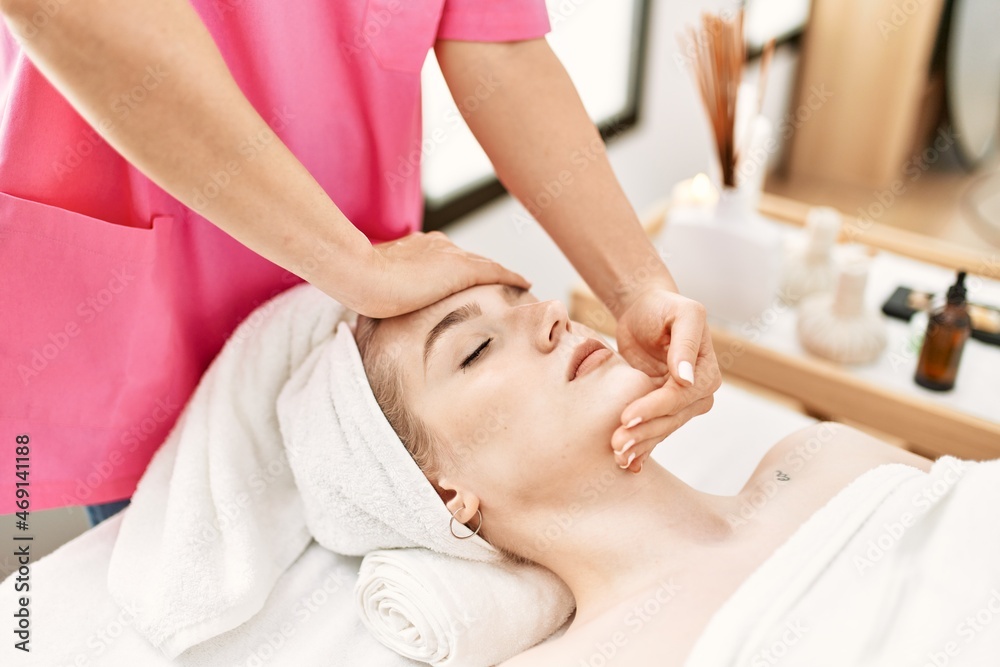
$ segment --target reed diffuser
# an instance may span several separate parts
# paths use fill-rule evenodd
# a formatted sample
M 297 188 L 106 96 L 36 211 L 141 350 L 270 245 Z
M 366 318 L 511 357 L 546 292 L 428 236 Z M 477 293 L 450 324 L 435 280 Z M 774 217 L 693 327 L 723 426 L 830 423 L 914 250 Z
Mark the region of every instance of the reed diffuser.
M 745 59 L 745 46 L 743 36 L 743 11 L 739 10 L 731 21 L 709 13 L 702 14 L 702 28 L 700 32 L 690 25 L 686 31 L 686 42 L 682 39 L 682 48 L 692 55 L 692 65 L 699 91 L 714 135 L 722 182 L 725 187 L 736 187 L 736 165 L 738 157 L 735 138 L 737 102 Z
M 707 114 L 715 146 L 715 156 L 718 166 L 716 184 L 720 196 L 712 210 L 672 206 L 661 238 L 670 252 L 669 266 L 678 286 L 685 295 L 704 304 L 711 318 L 734 324 L 744 324 L 774 305 L 780 282 L 783 256 L 782 239 L 776 227 L 755 213 L 766 162 L 770 125 L 760 113 L 763 90 L 741 85 L 746 49 L 743 32 L 743 14 L 741 9 L 729 18 L 709 13 L 702 14 L 701 28 L 689 27 L 680 39 L 682 51 L 689 55 L 697 88 Z M 762 67 L 769 63 L 772 46 L 765 49 Z M 737 127 L 746 129 L 737 137 Z M 761 83 L 767 72 L 761 71 Z M 749 154 L 755 161 L 745 160 Z

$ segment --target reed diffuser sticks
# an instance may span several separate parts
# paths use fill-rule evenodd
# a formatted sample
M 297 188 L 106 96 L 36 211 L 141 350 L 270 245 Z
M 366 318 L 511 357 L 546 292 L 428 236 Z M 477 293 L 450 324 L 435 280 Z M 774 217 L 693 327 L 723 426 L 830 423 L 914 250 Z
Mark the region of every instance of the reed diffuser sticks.
M 765 45 L 762 51 L 760 67 L 760 72 L 758 77 L 757 92 L 758 94 L 756 114 L 762 114 L 764 95 L 766 89 L 769 67 L 775 48 L 776 41 L 773 37 Z
M 743 10 L 739 9 L 731 19 L 709 13 L 703 13 L 701 31 L 689 26 L 681 41 L 682 50 L 692 55 L 692 66 L 701 96 L 710 121 L 715 140 L 724 186 L 736 187 L 736 168 L 738 153 L 735 143 L 736 107 L 742 72 L 746 57 L 746 50 L 743 32 Z

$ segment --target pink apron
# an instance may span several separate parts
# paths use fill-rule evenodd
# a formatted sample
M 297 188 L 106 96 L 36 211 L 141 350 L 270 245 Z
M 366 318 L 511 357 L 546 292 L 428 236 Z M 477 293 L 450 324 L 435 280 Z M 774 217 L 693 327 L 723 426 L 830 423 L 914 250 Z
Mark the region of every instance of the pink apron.
M 0 476 L 0 515 L 18 511 L 14 489 L 17 439 L 26 435 L 30 510 L 112 501 L 130 496 L 154 451 L 162 444 L 201 376 L 234 328 L 256 307 L 302 279 L 255 254 L 161 190 L 108 146 L 32 65 L 4 24 L 0 22 L 0 295 Z M 550 28 L 543 0 L 298 0 L 289 3 L 192 0 L 241 88 L 255 108 L 349 218 L 373 243 L 397 238 L 420 228 L 422 207 L 419 171 L 421 134 L 420 69 L 435 38 L 507 42 L 544 36 Z M 113 123 L 171 73 L 169 68 L 150 67 L 140 86 L 110 105 L 107 122 Z

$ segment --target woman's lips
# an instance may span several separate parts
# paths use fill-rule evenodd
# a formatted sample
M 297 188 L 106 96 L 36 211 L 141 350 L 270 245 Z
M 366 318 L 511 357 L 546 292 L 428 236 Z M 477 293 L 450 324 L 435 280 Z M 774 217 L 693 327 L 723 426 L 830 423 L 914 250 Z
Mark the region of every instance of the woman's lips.
M 583 362 L 578 368 L 575 378 L 579 377 L 600 365 L 605 361 L 613 356 L 613 352 L 605 347 L 592 353 L 585 358 Z
M 571 381 L 598 366 L 613 355 L 612 351 L 597 339 L 589 338 L 576 348 L 570 362 L 568 378 Z

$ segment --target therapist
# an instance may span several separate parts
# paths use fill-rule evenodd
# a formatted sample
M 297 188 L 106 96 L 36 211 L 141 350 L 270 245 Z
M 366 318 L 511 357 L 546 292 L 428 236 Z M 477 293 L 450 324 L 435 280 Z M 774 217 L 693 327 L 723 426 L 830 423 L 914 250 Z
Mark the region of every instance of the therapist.
M 657 442 L 709 407 L 721 380 L 701 305 L 681 296 L 610 169 L 604 147 L 568 76 L 543 37 L 551 29 L 543 0 L 147 0 L 0 0 L 6 26 L 0 47 L 5 98 L 0 138 L 0 308 L 4 315 L 0 419 L 4 449 L 0 478 L 14 480 L 14 437 L 27 434 L 31 510 L 86 504 L 97 522 L 102 504 L 128 498 L 207 367 L 231 332 L 258 305 L 304 279 L 359 313 L 380 318 L 412 311 L 474 284 L 501 282 L 529 286 L 522 276 L 454 246 L 440 233 L 421 234 L 420 70 L 431 46 L 460 110 L 508 191 L 525 204 L 617 319 L 619 348 L 632 365 L 664 379 L 661 388 L 627 406 L 610 445 L 617 450 L 635 439 L 634 473 Z M 16 512 L 13 493 L 2 492 L 0 513 Z

